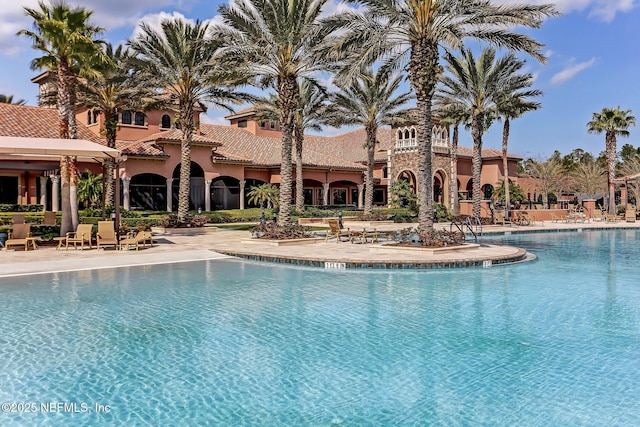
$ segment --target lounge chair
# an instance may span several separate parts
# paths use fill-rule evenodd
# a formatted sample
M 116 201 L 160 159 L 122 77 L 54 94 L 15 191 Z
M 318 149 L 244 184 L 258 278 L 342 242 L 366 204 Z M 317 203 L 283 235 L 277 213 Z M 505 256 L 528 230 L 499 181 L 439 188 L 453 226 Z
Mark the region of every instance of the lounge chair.
M 353 244 L 357 239 L 362 243 L 368 243 L 367 239 L 370 238 L 372 243 L 379 243 L 379 235 L 378 231 L 374 228 L 368 231 L 366 228 L 361 231 L 351 231 L 350 240 Z
M 504 214 L 497 212 L 494 215 L 494 224 L 497 225 L 502 225 L 504 226 L 508 224 L 510 227 L 512 222 L 505 218 Z
M 636 210 L 634 206 L 632 205 L 627 205 L 625 213 L 625 221 L 628 222 L 635 222 L 636 220 Z
M 527 226 L 532 224 L 532 221 L 530 217 L 526 211 L 513 211 L 514 217 L 514 223 L 521 226 Z
M 604 216 L 602 210 L 596 207 L 593 212 L 592 215 L 592 221 L 598 221 L 602 222 L 604 220 Z
M 25 215 L 23 214 L 13 214 L 12 217 L 12 224 L 25 224 Z
M 12 232 L 9 233 L 8 238 L 5 242 L 4 246 L 4 250 L 7 250 L 11 246 L 24 246 L 25 251 L 28 250 L 28 245 L 30 241 L 31 234 L 30 230 L 31 224 L 14 224 L 12 228 Z
M 340 228 L 338 219 L 328 219 L 329 229 L 326 234 L 325 242 L 328 242 L 330 238 L 335 238 L 337 244 L 341 238 L 345 238 L 350 242 L 352 233 L 349 229 L 344 230 Z
M 128 250 L 131 246 L 135 246 L 135 250 L 139 250 L 139 245 L 142 244 L 144 248 L 148 240 L 151 246 L 153 246 L 152 233 L 145 231 L 140 231 L 134 236 L 123 237 L 119 243 L 119 249 L 123 250 L 122 249 L 124 245 Z
M 57 222 L 56 213 L 52 211 L 45 211 L 44 214 L 43 220 L 41 225 L 53 226 L 57 226 Z
M 73 244 L 75 250 L 77 248 L 77 244 L 81 244 L 81 250 L 85 249 L 84 248 L 84 244 L 87 242 L 90 250 L 92 247 L 92 234 L 93 224 L 79 224 L 75 232 L 67 232 L 64 240 L 65 246 L 65 250 L 68 250 L 69 244 Z M 58 249 L 62 244 L 60 242 Z
M 112 245 L 117 250 L 119 244 L 116 238 L 114 223 L 111 221 L 98 221 L 98 231 L 96 235 L 97 246 L 98 250 L 106 245 L 108 246 Z

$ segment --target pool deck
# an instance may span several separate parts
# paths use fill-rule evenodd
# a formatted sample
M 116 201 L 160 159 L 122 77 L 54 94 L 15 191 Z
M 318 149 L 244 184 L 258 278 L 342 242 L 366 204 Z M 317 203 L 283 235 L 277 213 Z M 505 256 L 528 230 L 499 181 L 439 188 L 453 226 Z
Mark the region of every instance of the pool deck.
M 334 239 L 326 244 L 323 238 L 312 244 L 285 246 L 274 246 L 268 242 L 246 242 L 250 237 L 250 231 L 219 230 L 190 236 L 154 234 L 155 246 L 133 250 L 93 249 L 77 250 L 73 249 L 57 251 L 55 246 L 40 246 L 38 250 L 0 250 L 0 277 L 43 273 L 157 264 L 237 257 L 245 259 L 338 269 L 349 268 L 444 268 L 478 266 L 485 267 L 503 263 L 515 262 L 527 259 L 528 254 L 520 248 L 482 244 L 477 248 L 430 255 L 419 253 L 387 253 L 370 251 L 374 244 L 354 244 L 347 242 L 336 243 Z M 604 222 L 570 223 L 548 221 L 528 226 L 483 226 L 483 234 L 487 239 L 493 234 L 543 232 L 576 232 L 597 229 L 640 229 L 640 222 L 630 223 L 625 222 L 609 223 Z M 375 227 L 380 231 L 398 230 L 416 224 L 386 224 Z M 449 223 L 436 224 L 437 229 L 449 229 Z M 353 229 L 363 228 L 354 223 L 344 224 Z

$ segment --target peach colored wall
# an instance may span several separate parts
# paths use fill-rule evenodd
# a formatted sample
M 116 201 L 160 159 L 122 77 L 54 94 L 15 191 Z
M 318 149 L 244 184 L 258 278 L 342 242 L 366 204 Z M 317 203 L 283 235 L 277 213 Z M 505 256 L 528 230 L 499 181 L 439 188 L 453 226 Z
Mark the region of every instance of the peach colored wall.
M 119 124 L 117 131 L 117 138 L 121 140 L 137 140 L 149 135 L 157 133 L 167 129 L 160 128 L 161 119 L 164 114 L 168 114 L 171 118 L 171 125 L 173 128 L 176 112 L 166 110 L 146 111 L 145 126 L 127 125 Z M 76 119 L 87 126 L 92 131 L 97 135 L 101 135 L 100 132 L 103 127 L 104 117 L 103 113 L 97 116 L 97 123 L 87 124 L 87 107 L 79 107 L 76 112 Z M 199 124 L 200 118 L 200 111 L 194 114 L 194 121 Z
M 268 171 L 253 170 L 251 169 L 245 169 L 244 174 L 245 172 L 245 179 L 254 179 L 262 181 L 268 183 L 270 182 L 270 172 Z

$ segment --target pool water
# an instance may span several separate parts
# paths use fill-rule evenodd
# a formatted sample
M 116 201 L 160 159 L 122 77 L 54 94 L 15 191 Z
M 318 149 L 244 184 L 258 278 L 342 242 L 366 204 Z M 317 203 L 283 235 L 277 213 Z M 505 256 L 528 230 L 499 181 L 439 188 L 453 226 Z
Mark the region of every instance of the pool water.
M 543 425 L 620 426 L 640 425 L 640 258 L 639 231 L 519 234 L 492 240 L 525 248 L 538 256 L 538 261 L 490 268 L 418 271 L 360 270 L 332 271 L 229 260 L 30 276 L 1 280 L 0 289 L 0 401 L 39 405 L 34 413 L 15 406 L 0 414 L 0 425 L 97 425 L 336 426 L 539 426 Z

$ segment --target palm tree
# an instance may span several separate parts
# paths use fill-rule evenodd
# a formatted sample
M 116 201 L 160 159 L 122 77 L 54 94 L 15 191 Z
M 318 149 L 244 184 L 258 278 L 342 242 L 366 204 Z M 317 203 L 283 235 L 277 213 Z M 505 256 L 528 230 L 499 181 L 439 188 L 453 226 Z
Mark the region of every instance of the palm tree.
M 231 104 L 239 104 L 247 98 L 243 94 L 230 89 L 239 81 L 233 71 L 218 61 L 217 54 L 221 45 L 221 39 L 213 36 L 209 33 L 209 25 L 198 21 L 192 24 L 179 19 L 162 20 L 160 32 L 147 23 L 142 23 L 137 37 L 128 43 L 136 57 L 132 61 L 136 81 L 140 90 L 146 87 L 156 92 L 154 98 L 158 107 L 171 108 L 176 110 L 180 119 L 181 138 L 181 163 L 178 200 L 178 219 L 183 222 L 188 215 L 191 171 L 191 141 L 197 125 L 193 117 L 199 109 L 206 110 L 205 103 L 220 107 L 232 112 Z
M 10 104 L 19 105 L 25 105 L 26 103 L 25 99 L 20 99 L 14 102 L 13 97 L 13 95 L 8 95 L 0 94 L 0 103 Z
M 635 117 L 631 115 L 631 110 L 621 110 L 619 106 L 614 109 L 604 107 L 600 113 L 593 113 L 592 119 L 587 125 L 588 129 L 588 133 L 599 134 L 605 132 L 605 142 L 607 163 L 608 183 L 608 196 L 609 200 L 608 213 L 614 215 L 616 210 L 615 205 L 615 174 L 617 154 L 616 150 L 617 136 L 626 137 L 630 135 L 628 128 L 636 124 Z
M 317 21 L 322 9 L 327 0 L 237 0 L 226 6 L 220 6 L 219 11 L 224 23 L 218 27 L 219 33 L 228 40 L 226 58 L 228 66 L 240 67 L 257 78 L 256 84 L 263 87 L 274 86 L 278 97 L 279 121 L 282 133 L 281 164 L 280 209 L 279 224 L 288 224 L 290 220 L 290 211 L 292 187 L 292 148 L 296 114 L 300 98 L 298 83 L 300 79 L 314 80 L 314 72 L 324 69 L 324 65 L 314 53 L 327 36 Z
M 98 174 L 94 174 L 89 171 L 87 171 L 85 176 L 79 179 L 78 184 L 78 201 L 86 207 L 94 207 L 98 205 L 102 198 L 102 175 Z
M 99 74 L 80 82 L 79 87 L 79 99 L 80 103 L 90 109 L 95 109 L 94 113 L 104 114 L 103 128 L 101 130 L 105 137 L 108 147 L 115 148 L 118 125 L 118 113 L 129 108 L 140 98 L 126 83 L 128 62 L 130 58 L 130 53 L 120 45 L 115 50 L 111 44 L 106 44 L 104 50 L 105 55 L 110 61 L 98 65 Z M 105 184 L 105 205 L 114 205 L 115 184 L 114 175 L 114 164 L 113 159 L 107 159 L 104 166 Z
M 59 115 L 59 136 L 64 139 L 77 139 L 77 130 L 75 114 L 77 77 L 87 77 L 96 73 L 92 66 L 101 61 L 103 41 L 96 38 L 104 29 L 89 23 L 92 12 L 80 7 L 72 8 L 63 0 L 52 0 L 49 6 L 42 1 L 38 3 L 39 9 L 24 8 L 26 15 L 34 19 L 34 30 L 21 30 L 16 34 L 31 37 L 33 44 L 33 48 L 42 52 L 43 56 L 32 59 L 31 69 L 45 69 L 56 74 L 57 95 L 56 99 Z M 75 189 L 77 172 L 75 157 L 66 156 L 61 158 L 60 167 L 62 186 L 62 206 L 61 235 L 74 230 L 78 222 L 77 201 Z
M 315 85 L 311 82 L 307 80 L 303 80 L 298 83 L 299 103 L 298 108 L 295 115 L 293 137 L 295 143 L 296 189 L 295 203 L 297 211 L 303 211 L 304 205 L 303 158 L 302 160 L 305 130 L 321 131 L 327 115 L 327 104 L 328 96 L 325 89 Z M 271 96 L 269 98 L 262 100 L 256 115 L 257 120 L 279 121 L 278 97 Z
M 265 208 L 267 204 L 273 206 L 274 208 L 278 206 L 279 200 L 279 191 L 277 187 L 271 184 L 265 183 L 257 186 L 253 186 L 247 194 L 248 198 L 248 203 L 258 204 L 261 208 L 262 212 L 262 222 L 265 222 Z
M 433 197 L 431 140 L 432 132 L 432 99 L 441 69 L 439 62 L 439 48 L 446 47 L 457 50 L 462 47 L 466 38 L 489 42 L 497 46 L 528 53 L 542 61 L 541 44 L 526 35 L 512 31 L 514 27 L 539 28 L 545 18 L 559 14 L 554 5 L 503 4 L 494 6 L 489 0 L 454 0 L 446 1 L 424 0 L 354 0 L 355 4 L 361 7 L 356 10 L 342 11 L 326 20 L 327 31 L 336 30 L 333 41 L 327 45 L 326 56 L 341 59 L 348 65 L 341 74 L 340 78 L 349 78 L 365 66 L 383 58 L 383 65 L 397 69 L 408 69 L 408 77 L 417 99 L 417 139 L 419 158 L 418 194 L 420 207 L 419 220 L 420 228 L 433 229 Z
M 509 94 L 515 93 L 521 86 L 522 76 L 516 72 L 524 66 L 524 61 L 517 59 L 513 53 L 509 53 L 500 58 L 496 59 L 496 51 L 492 48 L 484 48 L 477 60 L 470 49 L 462 50 L 462 57 L 456 57 L 450 52 L 445 52 L 444 57 L 448 74 L 441 78 L 442 85 L 436 97 L 436 103 L 453 108 L 461 108 L 466 115 L 470 124 L 473 141 L 473 158 L 472 162 L 473 184 L 473 201 L 472 216 L 480 217 L 481 188 L 482 136 L 490 126 L 498 111 L 498 104 Z
M 541 107 L 540 103 L 528 100 L 530 98 L 543 95 L 541 90 L 529 89 L 533 84 L 534 77 L 531 73 L 517 74 L 513 73 L 510 77 L 510 83 L 503 88 L 504 93 L 497 103 L 497 113 L 503 120 L 502 148 L 503 179 L 505 190 L 505 201 L 506 213 L 507 217 L 510 206 L 509 175 L 507 158 L 508 152 L 508 143 L 510 131 L 510 121 L 520 117 L 528 112 L 537 110 Z M 523 66 L 525 62 L 521 61 L 519 65 Z
M 359 125 L 365 127 L 366 139 L 364 146 L 367 152 L 367 169 L 365 179 L 365 192 L 364 215 L 372 214 L 374 184 L 373 179 L 374 159 L 377 143 L 377 131 L 379 127 L 398 123 L 409 118 L 409 110 L 400 108 L 410 100 L 412 95 L 408 92 L 395 95 L 402 81 L 402 75 L 392 75 L 388 70 L 380 69 L 375 74 L 372 70 L 368 69 L 347 84 L 340 87 L 341 91 L 333 95 L 332 100 L 333 101 L 330 124 L 336 127 L 346 125 Z

